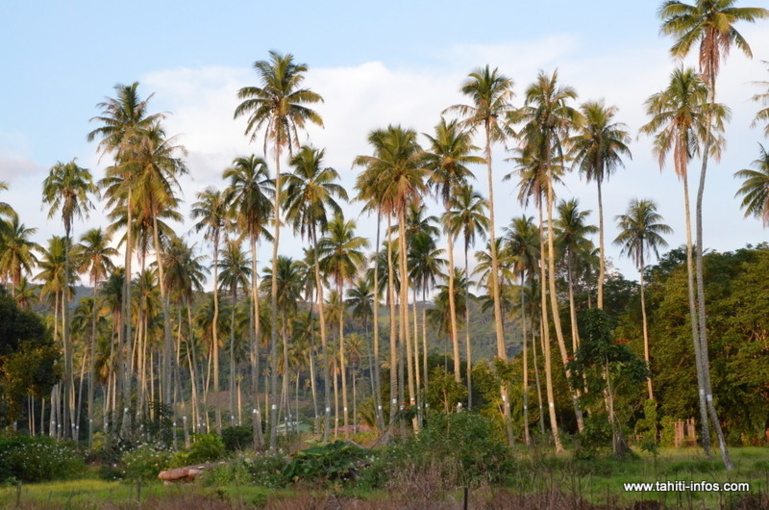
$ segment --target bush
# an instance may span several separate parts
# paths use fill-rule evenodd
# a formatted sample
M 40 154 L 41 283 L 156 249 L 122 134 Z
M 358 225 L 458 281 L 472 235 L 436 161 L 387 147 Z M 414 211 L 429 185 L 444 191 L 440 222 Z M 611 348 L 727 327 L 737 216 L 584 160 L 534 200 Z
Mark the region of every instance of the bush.
M 277 455 L 267 455 L 249 459 L 243 460 L 254 484 L 260 486 L 270 488 L 280 488 L 286 486 L 286 481 L 283 472 L 287 465 L 287 461 L 284 457 Z
M 489 420 L 482 416 L 472 413 L 447 414 L 437 413 L 430 416 L 428 424 L 420 434 L 403 441 L 393 443 L 384 448 L 363 475 L 362 483 L 375 487 L 385 487 L 390 480 L 406 479 L 422 474 L 441 484 L 444 491 L 463 486 L 476 486 L 486 482 L 493 483 L 499 481 L 512 472 L 513 465 L 511 452 L 502 439 L 497 436 Z M 402 473 L 412 473 L 404 479 Z
M 253 442 L 253 428 L 249 425 L 244 425 L 242 426 L 235 426 L 224 428 L 222 431 L 222 438 L 226 451 L 233 452 L 248 448 L 249 448 Z
M 368 450 L 353 444 L 339 440 L 328 444 L 318 444 L 310 448 L 296 452 L 283 471 L 283 475 L 287 480 L 295 482 L 300 480 L 324 482 L 356 478 L 358 465 L 367 459 Z
M 35 437 L 15 436 L 0 439 L 0 481 L 5 482 L 16 480 L 27 482 L 36 482 L 75 478 L 85 472 L 85 464 L 83 458 L 72 444 L 60 442 L 48 437 L 42 436 Z
M 173 455 L 170 451 L 161 446 L 150 444 L 145 444 L 134 449 L 125 454 L 122 458 L 122 474 L 124 479 L 134 481 L 155 479 L 160 472 L 168 468 Z
M 183 450 L 176 453 L 171 460 L 170 465 L 173 467 L 180 467 L 216 461 L 222 459 L 226 454 L 225 446 L 222 437 L 214 433 L 202 434 L 192 436 L 193 442 L 189 450 Z

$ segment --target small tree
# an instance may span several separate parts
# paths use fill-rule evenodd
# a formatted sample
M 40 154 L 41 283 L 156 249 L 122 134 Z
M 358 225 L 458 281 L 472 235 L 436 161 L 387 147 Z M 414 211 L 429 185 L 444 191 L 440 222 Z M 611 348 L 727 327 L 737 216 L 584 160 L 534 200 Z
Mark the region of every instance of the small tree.
M 619 457 L 623 457 L 629 450 L 623 436 L 621 426 L 615 412 L 615 398 L 620 392 L 643 382 L 649 374 L 646 363 L 635 355 L 627 346 L 627 340 L 613 338 L 613 321 L 606 311 L 598 309 L 590 309 L 580 315 L 580 328 L 583 338 L 575 357 L 570 363 L 575 385 L 585 378 L 588 388 L 587 399 L 598 399 L 601 395 L 605 401 L 612 437 L 612 451 Z

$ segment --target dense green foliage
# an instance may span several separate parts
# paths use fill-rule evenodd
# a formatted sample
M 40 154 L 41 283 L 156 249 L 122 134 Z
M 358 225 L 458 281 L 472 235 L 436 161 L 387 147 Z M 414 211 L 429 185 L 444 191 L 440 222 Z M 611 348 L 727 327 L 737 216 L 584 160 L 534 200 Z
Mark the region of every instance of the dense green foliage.
M 37 482 L 55 480 L 71 479 L 83 475 L 85 471 L 85 464 L 81 455 L 72 444 L 61 442 L 49 437 L 33 437 L 14 436 L 0 438 L 0 483 L 11 482 L 15 480 L 26 482 Z

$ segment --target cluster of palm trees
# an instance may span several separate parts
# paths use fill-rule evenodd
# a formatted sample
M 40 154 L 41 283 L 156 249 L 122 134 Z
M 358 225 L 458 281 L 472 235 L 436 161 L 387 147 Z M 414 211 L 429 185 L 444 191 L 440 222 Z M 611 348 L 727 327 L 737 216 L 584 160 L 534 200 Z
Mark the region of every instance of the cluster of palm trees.
M 0 203 L 0 272 L 21 304 L 31 306 L 33 289 L 26 274 L 41 282 L 40 297 L 53 305 L 53 329 L 63 348 L 63 378 L 49 397 L 49 433 L 78 438 L 81 411 L 93 418 L 97 385 L 101 382 L 103 407 L 102 431 L 128 437 L 142 430 L 154 400 L 167 406 L 172 419 L 194 430 L 242 423 L 243 408 L 251 408 L 255 447 L 275 447 L 280 423 L 299 420 L 290 402 L 290 379 L 308 373 L 316 423 L 322 434 L 357 423 L 357 378 L 348 365 L 367 351 L 374 420 L 381 431 L 406 408 L 422 409 L 428 384 L 429 321 L 450 340 L 454 382 L 468 385 L 468 407 L 472 407 L 473 333 L 469 326 L 473 283 L 487 291 L 486 302 L 493 315 L 498 363 L 507 363 L 512 352 L 510 320 L 522 334 L 523 441 L 529 443 L 529 365 L 534 367 L 541 430 L 547 419 L 556 450 L 563 450 L 556 410 L 552 360 L 561 360 L 579 430 L 583 429 L 582 388 L 571 376 L 569 362 L 580 346 L 575 286 L 595 286 L 595 308 L 604 309 L 605 251 L 602 184 L 630 158 L 630 136 L 615 107 L 596 99 L 577 104 L 577 91 L 560 83 L 558 72 L 540 73 L 515 107 L 512 80 L 489 65 L 472 71 L 460 88 L 468 103 L 449 107 L 422 145 L 417 131 L 394 124 L 368 133 L 370 153 L 354 158 L 359 171 L 353 198 L 338 182 L 339 174 L 324 164 L 324 150 L 298 143 L 307 124 L 323 125 L 313 108 L 323 97 L 303 85 L 308 66 L 275 52 L 253 64 L 260 84 L 240 89 L 235 118 L 247 117 L 245 134 L 274 152 L 273 168 L 256 154 L 237 157 L 221 176 L 225 186 L 199 192 L 191 213 L 195 228 L 212 247 L 211 265 L 169 225 L 181 221 L 179 176 L 187 172 L 184 148 L 164 130 L 164 113 L 150 113 L 149 97 L 141 99 L 137 84 L 115 86 L 115 97 L 98 104 L 97 127 L 87 136 L 110 163 L 99 183 L 74 161 L 55 165 L 44 183 L 43 201 L 64 223 L 64 237 L 52 237 L 46 250 L 29 240 L 36 231 L 22 224 L 9 204 Z M 640 133 L 652 137 L 661 167 L 670 154 L 684 191 L 692 336 L 697 362 L 704 445 L 709 450 L 709 420 L 719 437 L 725 461 L 729 462 L 710 390 L 702 268 L 702 201 L 708 159 L 720 155 L 729 108 L 714 102 L 719 64 L 731 45 L 751 54 L 733 23 L 767 17 L 765 9 L 734 7 L 731 0 L 698 0 L 693 6 L 670 0 L 659 9 L 664 33 L 678 37 L 671 52 L 680 58 L 700 43 L 700 70 L 676 68 L 667 87 L 645 101 L 649 120 Z M 645 262 L 667 244 L 662 236 L 671 232 L 650 199 L 637 199 L 616 218 L 620 233 L 615 241 L 640 269 L 645 361 L 651 362 L 643 291 Z M 522 215 L 500 230 L 495 217 L 493 146 L 502 143 L 509 149 L 521 205 L 535 203 L 538 219 Z M 557 200 L 555 187 L 569 170 L 579 171 L 598 191 L 598 227 L 590 225 L 577 200 Z M 767 217 L 767 154 L 763 150 L 756 169 L 741 171 L 746 212 Z M 350 197 L 362 202 L 364 211 L 378 216 L 373 255 L 368 256 L 369 240 L 356 234 L 356 223 L 343 215 Z M 111 225 L 86 232 L 74 244 L 74 221 L 87 216 L 100 193 Z M 702 165 L 695 210 L 696 240 L 691 237 L 687 167 L 699 155 Z M 308 243 L 301 259 L 279 255 L 283 224 Z M 514 440 L 509 381 L 501 379 L 498 405 L 510 442 Z M 486 198 L 472 186 L 472 165 L 486 165 L 488 189 Z M 94 295 L 71 305 L 78 273 L 87 276 Z M 259 277 L 258 247 L 271 241 L 272 260 Z M 370 334 L 370 338 L 348 337 L 350 312 Z M 425 200 L 431 193 L 443 209 L 441 220 L 427 215 Z M 485 249 L 474 254 L 475 272 L 469 250 L 480 237 L 489 239 Z M 455 267 L 455 242 L 462 240 L 464 268 Z M 218 400 L 226 375 L 229 417 Z M 200 297 L 210 271 L 213 291 Z M 383 370 L 389 373 L 389 395 L 384 396 Z M 122 268 L 111 262 L 120 251 L 124 252 Z M 411 424 L 417 432 L 422 422 L 416 412 Z M 76 358 L 80 360 L 80 385 L 76 388 Z M 654 399 L 653 382 L 647 379 L 648 398 Z M 223 371 L 220 348 L 230 356 Z M 540 367 L 544 370 L 545 397 L 540 387 Z M 423 305 L 434 292 L 433 310 Z M 40 430 L 46 407 L 40 403 Z M 464 323 L 464 354 L 459 336 Z M 589 237 L 598 233 L 597 249 Z M 463 355 L 468 371 L 460 373 Z M 558 352 L 551 355 L 553 335 Z M 442 232 L 446 248 L 438 248 Z

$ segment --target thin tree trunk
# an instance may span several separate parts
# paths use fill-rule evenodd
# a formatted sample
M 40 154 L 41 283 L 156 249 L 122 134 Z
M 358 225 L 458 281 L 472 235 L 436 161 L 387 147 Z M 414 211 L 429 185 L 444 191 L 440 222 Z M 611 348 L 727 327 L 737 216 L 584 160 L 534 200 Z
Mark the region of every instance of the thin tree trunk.
M 521 315 L 523 339 L 523 374 L 522 383 L 523 405 L 523 414 L 524 436 L 525 443 L 528 447 L 531 443 L 530 439 L 529 428 L 528 405 L 529 382 L 528 381 L 528 361 L 527 344 L 528 336 L 525 309 L 525 273 L 521 270 L 521 284 L 520 288 L 521 296 Z
M 503 362 L 508 360 L 507 351 L 504 339 L 504 332 L 502 322 L 502 315 L 499 282 L 499 267 L 495 233 L 495 205 L 493 191 L 492 156 L 491 149 L 491 135 L 488 120 L 485 127 L 486 144 L 485 151 L 487 166 L 487 176 L 489 192 L 489 239 L 491 255 L 491 287 L 494 306 L 494 316 L 497 347 L 497 354 Z M 503 415 L 509 444 L 514 443 L 511 418 L 509 396 L 509 389 L 506 382 L 500 386 L 501 397 L 503 402 Z
M 469 248 L 469 244 L 466 237 L 464 245 L 464 262 L 465 276 L 467 280 L 467 285 L 465 288 L 465 336 L 466 358 L 467 363 L 466 368 L 466 373 L 468 393 L 468 410 L 471 410 L 473 405 L 472 393 L 473 389 L 472 384 L 472 350 L 470 328 L 470 321 L 469 274 L 468 254 Z
M 214 312 L 212 330 L 212 352 L 213 388 L 214 394 L 218 397 L 221 389 L 220 384 L 219 341 L 218 337 L 219 315 L 220 309 L 219 302 L 218 267 L 219 245 L 219 232 L 215 231 L 213 240 L 214 248 L 213 279 L 213 296 Z M 221 420 L 220 413 L 217 405 L 217 431 L 221 434 Z M 205 407 L 208 408 L 209 391 L 205 391 Z
M 390 402 L 390 424 L 392 425 L 398 410 L 398 356 L 397 352 L 398 344 L 398 333 L 396 329 L 395 318 L 394 267 L 392 249 L 393 246 L 392 241 L 391 215 L 388 213 L 388 226 L 387 230 L 388 236 L 388 296 L 389 312 L 390 334 Z
M 650 355 L 648 329 L 648 324 L 645 304 L 644 273 L 645 267 L 643 255 L 643 247 L 641 247 L 640 266 L 640 292 L 641 302 L 642 322 L 644 342 L 644 358 L 648 368 L 650 369 Z M 651 376 L 647 378 L 648 399 L 653 401 L 654 397 Z
M 317 235 L 314 228 L 312 230 L 312 239 L 314 254 L 314 274 L 316 286 L 318 313 L 320 324 L 321 342 L 321 346 L 323 358 L 323 369 L 322 367 L 324 386 L 324 412 L 323 441 L 328 441 L 331 419 L 331 400 L 330 395 L 331 391 L 330 360 L 328 345 L 326 320 L 324 311 L 323 294 L 323 288 L 320 274 Z
M 381 384 L 380 361 L 379 315 L 379 267 L 377 254 L 379 253 L 380 245 L 381 215 L 381 209 L 377 209 L 377 227 L 374 263 L 374 310 L 373 315 L 374 341 L 374 353 L 373 372 L 374 384 L 373 399 L 378 430 L 381 434 L 384 429 L 384 421 L 383 410 L 381 404 Z M 425 385 L 427 380 L 425 376 Z
M 550 348 L 550 337 L 547 304 L 546 284 L 547 280 L 545 261 L 546 255 L 544 240 L 542 236 L 543 228 L 542 208 L 540 203 L 539 213 L 540 231 L 540 247 L 541 261 L 540 265 L 541 291 L 541 319 L 543 338 L 543 353 L 545 366 L 546 391 L 548 403 L 550 424 L 556 451 L 558 453 L 565 451 L 564 450 L 561 440 L 556 417 L 554 398 L 552 375 L 552 364 Z
M 544 437 L 545 433 L 545 415 L 543 403 L 540 379 L 537 357 L 537 343 L 534 337 L 532 339 L 532 355 L 535 374 L 535 383 L 537 391 L 539 415 L 539 423 L 542 436 Z M 542 330 L 542 326 L 540 323 L 540 331 L 539 338 L 541 343 L 543 337 Z
M 547 236 L 548 254 L 548 278 L 552 317 L 559 349 L 566 376 L 568 386 L 571 394 L 579 431 L 582 432 L 584 426 L 583 419 L 578 397 L 576 391 L 571 382 L 571 372 L 568 367 L 568 354 L 566 349 L 564 337 L 560 319 L 555 281 L 556 277 L 555 272 L 555 258 L 553 222 L 553 208 L 554 198 L 552 178 L 552 165 L 548 165 L 547 192 L 548 222 Z
M 685 173 L 682 178 L 684 191 L 685 220 L 687 249 L 687 282 L 690 319 L 697 371 L 697 377 L 701 424 L 701 439 L 703 448 L 707 456 L 710 457 L 710 432 L 708 424 L 708 414 L 707 410 L 704 373 L 702 369 L 703 363 L 699 333 L 696 297 L 695 293 L 693 249 L 690 215 L 690 210 L 688 186 L 688 178 Z
M 453 258 L 453 234 L 449 232 L 447 237 L 449 266 L 448 271 L 449 281 L 448 281 L 450 325 L 450 334 L 453 350 L 454 364 L 454 382 L 461 383 L 460 352 L 458 336 L 454 285 L 455 287 L 455 270 Z
M 603 207 L 602 194 L 601 179 L 597 177 L 596 181 L 597 185 L 598 197 L 599 229 L 599 273 L 597 289 L 597 307 L 602 310 L 604 307 L 604 301 L 603 297 L 605 274 L 605 251 L 604 234 L 605 230 L 604 225 Z M 603 170 L 598 175 L 603 177 Z
M 252 424 L 254 439 L 254 445 L 257 450 L 261 450 L 264 446 L 264 442 L 262 432 L 262 421 L 259 398 L 260 347 L 261 345 L 261 320 L 259 310 L 257 266 L 257 248 L 256 235 L 250 235 L 250 246 L 252 253 L 252 283 L 251 287 L 253 307 L 251 311 L 253 315 L 253 341 L 251 346 L 252 394 L 253 403 L 254 407 L 252 413 Z
M 341 280 L 337 280 L 337 289 L 340 301 L 340 306 L 339 321 L 338 325 L 339 329 L 339 351 L 342 394 L 343 418 L 343 424 L 345 432 L 345 438 L 349 438 L 348 401 L 347 376 L 344 330 L 344 321 L 345 307 L 343 297 L 343 284 Z
M 413 366 L 412 362 L 413 358 L 413 347 L 411 344 L 411 337 L 408 324 L 408 285 L 407 250 L 405 234 L 405 207 L 401 207 L 399 213 L 400 275 L 401 275 L 400 300 L 400 335 L 405 339 L 406 355 L 405 359 L 406 365 L 408 395 L 411 407 L 416 405 L 415 394 Z M 419 424 L 415 417 L 412 424 L 415 432 L 419 432 Z
M 280 167 L 281 146 L 279 142 L 276 147 L 275 193 L 274 210 L 274 227 L 272 261 L 271 296 L 271 328 L 270 351 L 270 359 L 273 369 L 271 373 L 271 389 L 272 399 L 270 411 L 270 451 L 276 451 L 277 445 L 278 405 L 277 407 L 278 391 L 277 354 L 277 337 L 278 299 L 277 290 L 278 254 L 280 234 L 281 179 Z

